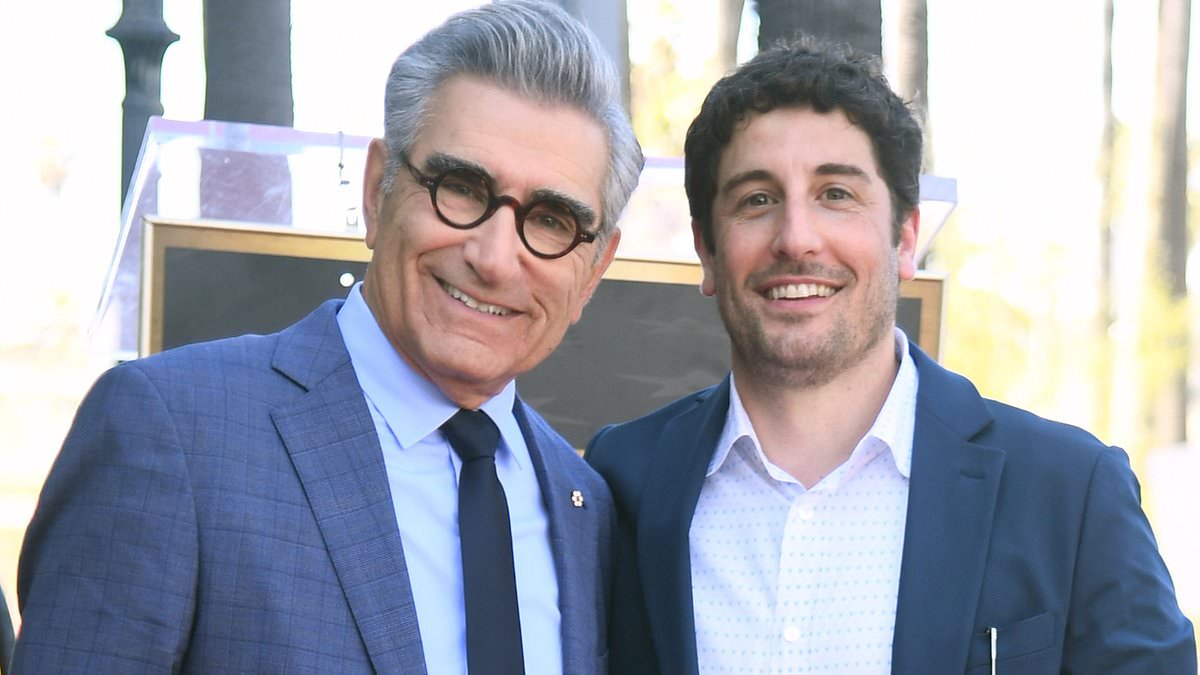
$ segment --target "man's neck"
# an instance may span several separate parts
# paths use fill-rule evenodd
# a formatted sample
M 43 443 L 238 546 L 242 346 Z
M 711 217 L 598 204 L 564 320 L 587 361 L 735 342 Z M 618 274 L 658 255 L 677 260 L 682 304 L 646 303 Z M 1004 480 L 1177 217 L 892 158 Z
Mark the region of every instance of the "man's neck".
M 826 383 L 809 386 L 789 385 L 766 381 L 734 363 L 734 377 L 738 393 L 764 452 L 769 459 L 807 487 L 811 487 L 844 462 L 874 423 L 892 387 L 898 368 L 893 335 L 889 334 L 861 360 Z

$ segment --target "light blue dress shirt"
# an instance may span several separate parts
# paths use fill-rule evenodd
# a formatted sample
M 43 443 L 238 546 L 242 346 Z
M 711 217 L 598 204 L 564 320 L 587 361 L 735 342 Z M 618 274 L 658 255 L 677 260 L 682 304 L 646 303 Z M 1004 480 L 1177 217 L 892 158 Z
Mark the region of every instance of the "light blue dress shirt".
M 461 463 L 438 428 L 459 409 L 434 385 L 414 370 L 387 340 L 361 294 L 361 284 L 354 285 L 336 318 L 371 413 L 382 449 L 418 618 L 428 673 L 467 673 L 462 569 L 457 517 L 457 484 Z M 547 514 L 526 442 L 513 413 L 515 386 L 511 381 L 502 392 L 481 407 L 500 429 L 502 442 L 497 454 L 497 472 L 506 493 L 512 526 L 515 568 L 526 673 L 554 674 L 563 672 L 557 581 L 549 538 Z

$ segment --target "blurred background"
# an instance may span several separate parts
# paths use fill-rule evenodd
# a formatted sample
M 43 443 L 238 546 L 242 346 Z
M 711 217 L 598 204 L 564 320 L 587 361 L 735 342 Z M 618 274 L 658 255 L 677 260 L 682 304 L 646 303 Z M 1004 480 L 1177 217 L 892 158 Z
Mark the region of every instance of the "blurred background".
M 1200 113 L 1189 41 L 1194 23 L 1189 0 L 1011 0 L 1002 4 L 953 0 L 574 0 L 562 0 L 628 57 L 631 117 L 648 157 L 679 157 L 684 133 L 710 84 L 766 41 L 796 26 L 840 36 L 880 53 L 893 86 L 925 112 L 929 143 L 925 172 L 957 180 L 957 206 L 936 237 L 923 267 L 947 278 L 941 361 L 973 379 L 984 394 L 1085 428 L 1128 451 L 1185 613 L 1200 620 L 1200 539 L 1193 534 L 1200 511 L 1200 396 L 1200 318 L 1188 290 L 1198 286 L 1194 240 L 1197 146 L 1187 134 Z M 174 120 L 225 119 L 293 124 L 298 130 L 380 135 L 383 84 L 394 55 L 447 15 L 479 1 L 401 2 L 274 0 L 243 4 L 235 0 L 68 0 L 61 2 L 0 4 L 0 120 L 5 160 L 0 163 L 0 558 L 0 583 L 15 615 L 15 579 L 20 543 L 43 481 L 83 394 L 114 356 L 87 339 L 121 224 L 123 107 L 127 81 L 122 45 L 161 50 L 161 114 Z M 257 119 L 238 105 L 261 94 L 275 119 Z M 156 14 L 177 40 L 128 19 Z M 262 75 L 277 85 L 239 90 L 235 84 Z M 243 47 L 248 41 L 277 55 L 268 63 Z M 210 35 L 206 58 L 205 5 Z

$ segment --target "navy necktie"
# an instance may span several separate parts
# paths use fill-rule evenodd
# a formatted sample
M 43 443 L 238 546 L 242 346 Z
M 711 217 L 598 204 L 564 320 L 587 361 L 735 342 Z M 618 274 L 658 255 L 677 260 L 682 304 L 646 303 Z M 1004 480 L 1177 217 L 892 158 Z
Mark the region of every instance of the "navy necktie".
M 462 461 L 459 483 L 459 528 L 464 585 L 468 671 L 472 674 L 523 675 L 524 669 L 509 515 L 504 491 L 496 472 L 495 455 L 499 439 L 499 430 L 484 412 L 464 409 L 456 414 L 440 428 Z

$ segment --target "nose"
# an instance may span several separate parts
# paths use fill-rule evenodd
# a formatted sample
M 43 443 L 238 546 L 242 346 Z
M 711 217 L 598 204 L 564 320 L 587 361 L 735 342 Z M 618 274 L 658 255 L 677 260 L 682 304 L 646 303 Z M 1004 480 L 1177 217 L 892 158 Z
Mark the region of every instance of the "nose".
M 468 231 L 469 235 L 464 245 L 464 259 L 484 283 L 495 285 L 503 284 L 516 276 L 519 272 L 521 266 L 520 255 L 524 248 L 517 233 L 516 220 L 516 202 L 507 200 L 484 222 Z
M 817 209 L 814 205 L 802 201 L 798 203 L 792 202 L 782 211 L 772 243 L 772 253 L 776 256 L 784 259 L 801 260 L 820 251 L 823 241 Z

